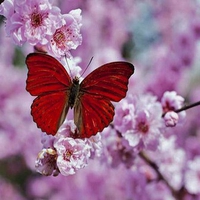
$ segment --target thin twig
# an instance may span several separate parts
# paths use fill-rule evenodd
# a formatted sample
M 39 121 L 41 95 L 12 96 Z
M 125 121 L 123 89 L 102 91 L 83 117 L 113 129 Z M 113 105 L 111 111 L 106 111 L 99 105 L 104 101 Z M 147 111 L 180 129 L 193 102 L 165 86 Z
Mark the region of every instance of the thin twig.
M 179 109 L 175 110 L 173 111 L 177 113 L 178 113 L 185 110 L 195 107 L 200 105 L 200 101 L 196 102 L 192 104 L 186 105 L 183 107 Z M 164 113 L 163 112 L 162 117 L 166 116 L 165 115 L 168 111 Z
M 180 200 L 180 198 L 179 191 L 174 190 L 173 186 L 172 188 L 171 186 L 161 173 L 160 174 L 159 167 L 155 164 L 157 163 L 155 163 L 151 160 L 150 159 L 144 152 L 140 152 L 139 155 L 146 163 L 154 169 L 158 176 L 158 179 L 164 181 L 167 186 L 171 191 L 174 198 L 178 200 Z
M 180 112 L 191 108 L 196 106 L 200 105 L 200 101 L 197 102 L 189 105 L 186 105 L 183 107 L 179 109 L 175 110 L 175 112 L 179 113 Z

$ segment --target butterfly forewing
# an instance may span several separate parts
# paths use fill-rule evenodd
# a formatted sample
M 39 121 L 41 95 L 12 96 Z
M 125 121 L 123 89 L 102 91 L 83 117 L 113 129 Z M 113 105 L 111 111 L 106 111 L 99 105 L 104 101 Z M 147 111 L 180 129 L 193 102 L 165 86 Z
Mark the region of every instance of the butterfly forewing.
M 77 102 L 74 108 L 74 113 L 75 123 L 79 130 L 80 137 L 84 138 L 85 137 L 89 137 L 96 134 L 96 133 L 101 131 L 110 124 L 113 119 L 114 113 L 114 107 L 110 101 L 119 101 L 124 98 L 128 89 L 127 87 L 129 78 L 134 72 L 134 68 L 132 64 L 125 62 L 115 62 L 106 64 L 95 70 L 90 74 L 86 77 L 80 85 L 80 91 Z
M 128 80 L 130 77 L 134 72 L 134 67 L 131 63 L 125 62 L 113 62 L 104 65 L 98 68 L 88 75 L 82 82 L 80 86 L 82 92 L 93 94 L 91 95 L 104 98 L 111 100 L 109 101 L 119 101 L 123 98 L 124 98 L 128 89 Z
M 55 135 L 58 129 L 63 122 L 65 118 L 69 108 L 68 102 L 70 90 L 72 83 L 70 78 L 67 72 L 63 66 L 54 58 L 46 54 L 32 53 L 27 56 L 26 63 L 28 67 L 27 84 L 26 88 L 29 93 L 34 96 L 38 96 L 33 102 L 31 108 L 31 112 L 33 119 L 36 123 L 39 128 L 44 132 L 48 134 Z
M 28 55 L 26 59 L 26 63 L 28 67 L 28 75 L 26 83 L 27 83 L 26 89 L 30 92 L 31 95 L 36 96 L 42 95 L 46 93 L 57 91 L 65 90 L 71 86 L 71 79 L 64 67 L 61 64 L 61 63 L 54 58 L 48 55 L 44 54 L 37 53 L 33 53 Z

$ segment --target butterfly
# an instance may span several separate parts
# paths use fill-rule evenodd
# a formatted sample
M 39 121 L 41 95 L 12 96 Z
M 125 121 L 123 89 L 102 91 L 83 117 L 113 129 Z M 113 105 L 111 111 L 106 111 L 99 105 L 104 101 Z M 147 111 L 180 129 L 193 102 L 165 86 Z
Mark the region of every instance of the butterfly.
M 71 79 L 68 73 L 62 64 L 52 56 L 40 53 L 31 53 L 26 58 L 26 64 L 28 68 L 28 71 L 26 83 L 26 90 L 33 96 L 37 96 L 33 101 L 31 108 L 31 113 L 33 120 L 42 131 L 50 135 L 55 135 L 60 127 L 63 123 L 70 107 L 74 109 L 74 122 L 78 130 L 78 138 L 87 138 L 100 132 L 112 122 L 114 115 L 114 107 L 111 101 L 117 102 L 124 98 L 128 89 L 128 81 L 130 77 L 134 72 L 134 67 L 131 63 L 125 62 L 112 62 L 103 65 L 92 72 L 80 83 L 78 78 Z

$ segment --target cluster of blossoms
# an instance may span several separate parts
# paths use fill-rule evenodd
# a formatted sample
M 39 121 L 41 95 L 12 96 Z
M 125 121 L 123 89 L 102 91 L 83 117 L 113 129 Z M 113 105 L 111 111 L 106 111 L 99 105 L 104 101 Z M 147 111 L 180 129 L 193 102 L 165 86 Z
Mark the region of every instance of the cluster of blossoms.
M 171 108 L 175 103 L 177 105 L 176 108 L 181 108 L 184 103 L 179 101 L 182 97 L 178 95 L 174 91 L 164 93 L 163 97 L 159 103 L 155 96 L 149 94 L 137 96 L 128 95 L 126 99 L 121 100 L 119 104 L 116 105 L 115 117 L 111 128 L 105 131 L 105 138 L 111 138 L 110 136 L 111 134 L 114 140 L 105 139 L 106 143 L 106 148 L 108 149 L 107 154 L 111 154 L 111 162 L 113 166 L 117 166 L 122 162 L 127 166 L 132 166 L 137 155 L 142 151 L 155 151 L 160 148 L 161 142 L 164 136 L 165 130 L 169 125 L 169 120 L 174 127 L 177 124 L 182 123 L 178 119 L 181 114 L 177 114 L 177 118 L 172 117 L 162 118 L 162 115 L 165 111 L 165 106 L 160 102 L 168 102 L 168 104 Z M 116 156 L 120 158 L 120 163 L 119 159 L 115 160 Z M 175 113 L 175 106 L 173 109 L 174 111 L 169 111 Z M 116 135 L 118 136 L 118 140 L 116 140 Z M 115 153 L 115 156 L 112 154 Z
M 82 41 L 82 37 L 80 33 L 81 21 L 81 10 L 79 9 L 71 11 L 67 14 L 62 15 L 60 10 L 58 7 L 54 6 L 47 0 L 38 0 L 34 1 L 28 0 L 23 1 L 11 0 L 7 0 L 1 4 L 0 9 L 0 13 L 6 17 L 6 29 L 7 35 L 12 38 L 16 45 L 22 45 L 26 42 L 44 51 L 48 51 L 48 53 L 52 54 L 56 57 L 66 56 L 69 57 L 71 56 L 68 50 L 75 49 L 80 45 Z
M 38 172 L 49 177 L 38 176 L 33 173 L 29 176 L 23 173 L 24 181 L 22 190 L 28 199 L 114 199 L 187 200 L 200 199 L 200 194 L 200 141 L 199 114 L 198 109 L 193 109 L 186 114 L 184 107 L 185 99 L 190 102 L 199 101 L 199 88 L 195 85 L 190 84 L 190 72 L 193 66 L 199 66 L 199 58 L 195 58 L 195 53 L 200 51 L 195 45 L 200 38 L 200 24 L 198 12 L 194 9 L 200 5 L 197 1 L 192 2 L 177 3 L 173 0 L 158 2 L 151 1 L 145 2 L 128 0 L 124 1 L 99 0 L 89 1 L 54 1 L 59 7 L 53 5 L 51 0 L 5 0 L 0 5 L 0 14 L 4 16 L 5 26 L 0 27 L 1 34 L 0 43 L 9 47 L 0 49 L 0 57 L 2 61 L 0 68 L 1 76 L 0 86 L 5 89 L 0 91 L 0 136 L 1 162 L 5 162 L 10 176 L 15 176 L 19 171 L 4 161 L 19 155 L 23 158 L 22 172 L 24 172 L 24 164 L 29 170 Z M 127 58 L 134 62 L 136 72 L 130 79 L 126 98 L 115 104 L 115 115 L 112 123 L 100 133 L 90 138 L 81 139 L 75 137 L 77 131 L 70 112 L 56 135 L 52 136 L 41 133 L 41 139 L 42 147 L 39 146 L 40 132 L 32 121 L 30 114 L 30 106 L 32 99 L 25 91 L 26 70 L 19 71 L 13 67 L 13 60 L 3 58 L 14 47 L 7 45 L 8 41 L 4 33 L 4 27 L 7 34 L 26 54 L 31 51 L 33 46 L 36 51 L 46 52 L 59 59 L 65 67 L 67 61 L 62 57 L 67 57 L 72 77 L 79 75 L 82 69 L 76 65 L 81 61 L 80 57 L 73 57 L 70 51 L 75 48 L 83 62 L 88 63 L 89 58 L 94 55 L 95 68 L 105 62 Z M 12 182 L 8 183 L 2 179 L 0 183 L 0 190 L 6 199 L 12 199 L 10 195 L 14 194 L 16 199 L 24 199 L 12 186 Z M 84 13 L 84 26 L 82 26 L 82 19 L 81 12 Z M 4 148 L 12 142 L 12 148 Z M 83 8 L 83 12 L 79 9 L 72 10 L 79 7 Z M 39 152 L 36 162 L 35 155 Z M 181 25 L 174 26 L 179 21 Z M 84 36 L 83 44 L 81 31 Z M 179 95 L 184 94 L 186 99 Z M 195 72 L 192 76 L 196 79 Z M 185 18 L 181 15 L 185 12 Z M 186 20 L 182 23 L 182 17 Z M 165 11 L 167 7 L 169 14 Z M 28 48 L 25 44 L 30 44 Z
M 43 147 L 42 151 L 39 153 L 38 158 L 36 162 L 36 167 L 37 171 L 46 176 L 51 175 L 57 176 L 60 172 L 63 175 L 67 175 L 74 174 L 78 170 L 85 167 L 87 164 L 89 159 L 94 155 L 98 155 L 98 151 L 101 151 L 101 137 L 97 136 L 93 136 L 88 139 L 84 139 L 72 138 L 76 133 L 76 127 L 71 120 L 65 122 L 63 128 L 59 130 L 55 137 L 47 135 L 43 135 L 42 141 Z M 94 143 L 96 145 L 91 145 Z
M 107 155 L 110 160 L 112 166 L 117 166 L 121 160 L 126 166 L 133 165 L 136 155 L 143 150 L 147 150 L 156 151 L 162 138 L 163 131 L 164 127 L 169 126 L 169 120 L 174 127 L 178 122 L 178 113 L 176 118 L 170 116 L 166 118 L 162 119 L 162 113 L 166 111 L 166 107 L 156 100 L 155 96 L 150 95 L 136 96 L 129 96 L 125 99 L 121 100 L 119 104 L 116 105 L 116 111 L 113 123 L 108 129 L 104 131 L 106 144 L 105 145 L 108 150 Z M 46 135 L 46 133 L 42 140 L 43 148 L 38 157 L 36 164 L 37 171 L 44 175 L 52 175 L 56 176 L 60 173 L 64 175 L 74 174 L 78 170 L 86 166 L 87 166 L 89 158 L 94 158 L 94 156 L 101 156 L 101 151 L 103 151 L 101 143 L 101 137 L 98 135 L 83 139 L 74 138 L 77 130 L 75 124 L 70 120 L 66 120 L 63 125 L 59 130 L 55 137 Z M 169 111 L 175 113 L 173 110 L 181 108 L 183 104 L 183 98 L 174 92 L 165 92 L 161 101 L 166 103 L 170 107 L 172 111 Z M 112 155 L 113 149 L 117 150 L 115 156 Z M 128 152 L 129 156 L 129 162 L 125 157 Z M 114 159 L 117 154 L 120 159 Z M 120 138 L 116 141 L 116 136 Z M 112 130 L 112 129 L 114 129 L 114 135 Z

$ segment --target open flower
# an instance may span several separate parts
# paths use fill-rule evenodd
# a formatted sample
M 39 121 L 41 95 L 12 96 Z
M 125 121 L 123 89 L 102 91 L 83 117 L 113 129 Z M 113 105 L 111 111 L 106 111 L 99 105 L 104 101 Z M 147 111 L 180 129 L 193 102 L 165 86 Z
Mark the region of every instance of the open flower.
M 81 10 L 79 9 L 75 9 L 77 10 L 72 10 L 69 14 L 63 15 L 62 22 L 62 26 L 61 26 L 57 29 L 55 31 L 52 37 L 48 39 L 51 41 L 49 42 L 47 46 L 50 52 L 57 57 L 65 56 L 70 57 L 71 57 L 69 50 L 74 49 L 75 49 L 80 45 L 82 41 L 82 37 L 80 33 L 80 29 L 81 25 L 80 20 L 81 22 Z
M 86 144 L 84 140 L 80 139 L 76 139 L 70 138 L 69 137 L 65 138 L 61 137 L 54 143 L 54 146 L 57 151 L 57 156 L 58 154 L 57 161 L 57 165 L 61 174 L 64 175 L 68 175 L 75 174 L 76 171 L 80 169 L 85 167 L 87 165 L 89 157 L 90 157 L 90 146 Z
M 196 156 L 194 160 L 188 162 L 187 165 L 188 163 L 187 169 L 185 175 L 185 186 L 188 191 L 192 194 L 199 194 L 200 192 L 200 167 L 199 169 L 200 163 L 200 157 L 198 156 Z
M 28 41 L 31 45 L 35 45 L 39 43 L 44 45 L 48 42 L 47 35 L 53 35 L 56 29 L 61 26 L 60 10 L 58 7 L 54 7 L 50 4 L 48 0 L 34 0 L 36 1 L 28 0 L 23 1 L 16 1 L 10 2 L 4 1 L 2 7 L 2 13 L 5 14 L 7 19 L 6 24 L 6 30 L 8 35 L 11 36 L 16 44 L 21 45 Z M 10 5 L 13 3 L 12 8 Z
M 51 148 L 46 148 L 48 149 L 42 149 L 42 150 L 38 155 L 38 157 L 35 163 L 36 170 L 40 173 L 44 175 L 49 176 L 53 174 L 55 176 L 57 176 L 59 174 L 59 170 L 58 170 L 56 162 L 57 154 L 55 150 Z
M 172 92 L 166 91 L 168 92 L 165 92 L 161 100 L 161 102 L 163 109 L 164 112 L 173 111 L 182 107 L 183 106 L 184 98 L 178 95 L 177 94 L 175 91 L 170 91 Z
M 120 103 L 116 108 L 116 114 L 114 120 L 114 124 L 117 130 L 121 132 L 122 136 L 128 141 L 129 145 L 140 150 L 144 148 L 154 150 L 157 148 L 162 126 L 162 117 L 161 119 L 162 112 L 162 108 L 160 103 L 156 101 L 156 97 L 149 95 L 143 95 L 136 97 L 127 99 L 123 99 Z
M 178 114 L 177 115 L 174 111 L 181 108 L 183 106 L 184 98 L 176 93 L 175 91 L 170 91 L 172 92 L 166 91 L 168 92 L 165 92 L 161 100 L 162 108 L 163 108 L 163 112 L 166 113 L 164 117 L 165 122 L 166 126 L 175 126 L 178 122 L 182 122 L 186 115 L 186 113 L 187 112 L 183 111 Z M 167 115 L 167 112 L 171 112 L 169 113 Z

